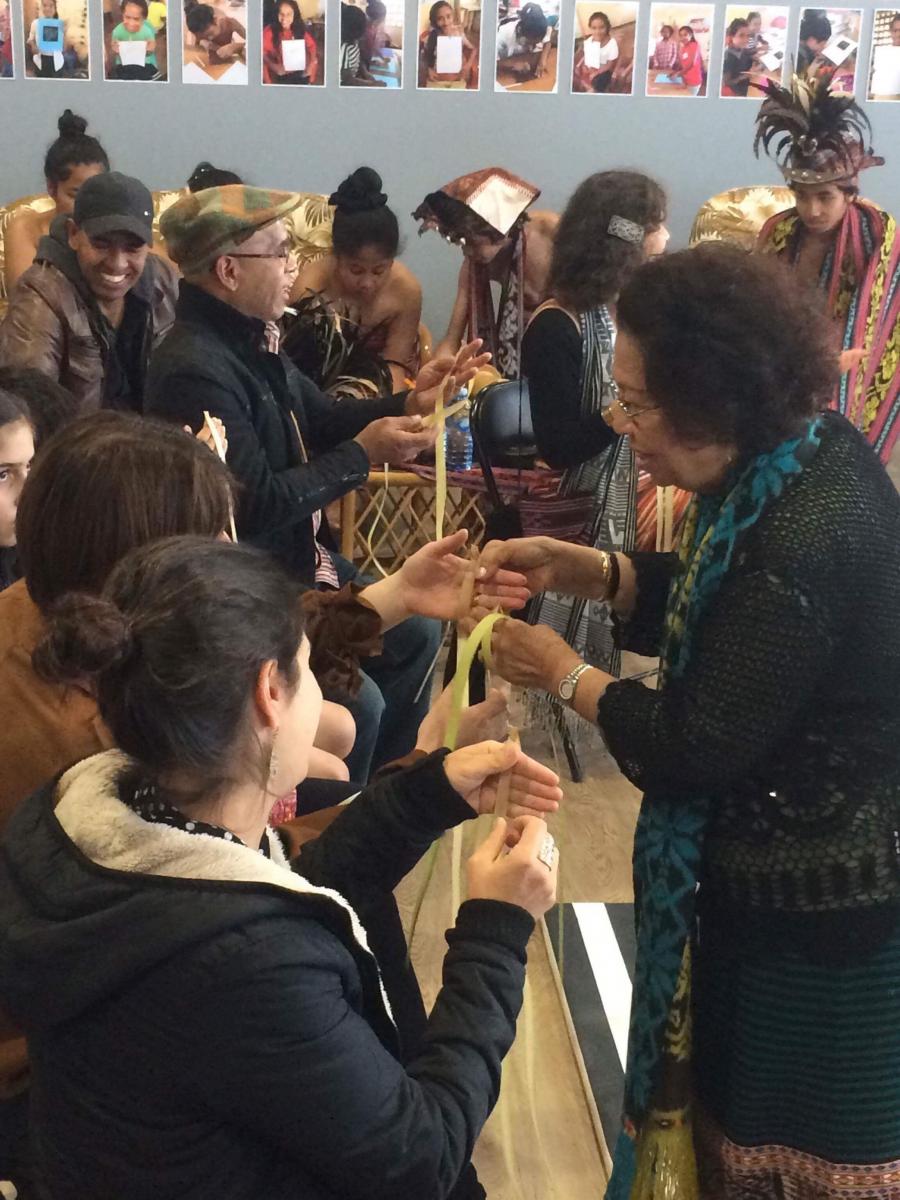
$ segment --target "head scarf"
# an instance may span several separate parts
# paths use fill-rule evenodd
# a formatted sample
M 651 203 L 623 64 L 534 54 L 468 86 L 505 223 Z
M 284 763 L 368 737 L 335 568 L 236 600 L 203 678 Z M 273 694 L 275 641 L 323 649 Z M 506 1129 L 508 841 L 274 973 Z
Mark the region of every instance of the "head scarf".
M 473 234 L 474 216 L 500 237 L 507 237 L 541 193 L 538 188 L 502 168 L 490 167 L 457 178 L 435 192 L 428 194 L 413 214 L 414 219 L 421 221 L 420 234 L 433 229 L 454 240 Z

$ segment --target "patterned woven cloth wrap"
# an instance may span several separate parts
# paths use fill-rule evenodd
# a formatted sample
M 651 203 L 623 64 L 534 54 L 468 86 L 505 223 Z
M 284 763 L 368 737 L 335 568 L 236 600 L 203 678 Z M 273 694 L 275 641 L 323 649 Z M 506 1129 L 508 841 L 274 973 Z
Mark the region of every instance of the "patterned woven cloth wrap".
M 508 379 L 518 378 L 521 358 L 521 340 L 525 332 L 524 287 L 527 240 L 526 211 L 541 194 L 538 188 L 502 168 L 490 167 L 457 178 L 428 196 L 412 215 L 421 222 L 420 234 L 432 229 L 452 241 L 464 244 L 467 237 L 492 232 L 512 241 L 513 249 L 506 277 L 501 281 L 501 296 L 496 311 L 491 286 L 491 267 L 469 258 L 468 337 L 482 338 L 501 374 Z
M 900 430 L 900 240 L 894 218 L 869 201 L 857 197 L 847 209 L 835 243 L 823 263 L 819 284 L 827 298 L 827 309 L 842 329 L 842 350 L 863 349 L 861 364 L 841 376 L 832 405 L 864 433 L 884 463 L 889 459 Z M 772 217 L 760 231 L 759 248 L 795 263 L 801 246 L 802 224 L 795 208 Z

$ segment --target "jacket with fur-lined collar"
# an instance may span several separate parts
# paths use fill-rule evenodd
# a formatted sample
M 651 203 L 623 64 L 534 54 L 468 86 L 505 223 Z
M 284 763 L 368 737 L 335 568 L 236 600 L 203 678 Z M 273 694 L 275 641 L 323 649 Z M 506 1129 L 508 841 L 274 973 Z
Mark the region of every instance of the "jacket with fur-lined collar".
M 238 843 L 142 821 L 120 798 L 118 784 L 130 763 L 116 751 L 86 760 L 22 805 L 10 823 L 0 865 L 0 996 L 29 1036 L 33 1075 L 33 1127 L 39 1163 L 52 1200 L 163 1200 L 327 1200 L 449 1197 L 498 1093 L 501 1060 L 511 1044 L 524 981 L 525 946 L 534 922 L 522 909 L 485 900 L 465 903 L 449 939 L 443 986 L 420 1047 L 405 1066 L 376 965 L 357 914 L 375 892 L 389 893 L 441 831 L 473 815 L 446 780 L 439 754 L 368 789 L 289 867 L 275 845 L 272 860 Z

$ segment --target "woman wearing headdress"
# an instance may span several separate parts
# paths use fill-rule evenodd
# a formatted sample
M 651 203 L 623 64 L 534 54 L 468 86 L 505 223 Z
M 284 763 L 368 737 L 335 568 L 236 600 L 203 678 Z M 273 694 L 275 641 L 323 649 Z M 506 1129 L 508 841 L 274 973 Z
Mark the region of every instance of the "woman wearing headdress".
M 508 378 L 518 377 L 521 358 L 521 342 L 529 317 L 545 299 L 553 239 L 560 217 L 550 212 L 527 213 L 540 194 L 539 189 L 502 168 L 492 167 L 462 176 L 427 196 L 412 216 L 422 222 L 420 234 L 432 228 L 462 249 L 464 260 L 460 273 L 457 296 L 448 330 L 437 352 L 455 353 L 467 335 L 481 338 L 500 372 Z M 500 282 L 499 304 L 495 307 L 490 284 Z
M 860 171 L 885 163 L 870 150 L 870 122 L 852 97 L 832 94 L 827 77 L 794 77 L 790 91 L 770 83 L 757 122 L 755 152 L 761 147 L 776 160 L 795 196 L 795 207 L 772 218 L 762 227 L 759 250 L 780 256 L 792 266 L 801 281 L 824 291 L 827 309 L 840 327 L 843 371 L 832 405 L 864 433 L 884 463 L 888 460 L 900 429 L 900 246 L 895 218 L 858 194 Z

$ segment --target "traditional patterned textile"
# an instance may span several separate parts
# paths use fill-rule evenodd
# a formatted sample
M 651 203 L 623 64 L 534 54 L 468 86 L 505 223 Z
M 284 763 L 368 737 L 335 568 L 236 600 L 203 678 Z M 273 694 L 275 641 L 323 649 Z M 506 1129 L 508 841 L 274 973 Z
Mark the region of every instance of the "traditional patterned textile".
M 527 227 L 514 231 L 514 241 L 508 273 L 502 282 L 499 302 L 495 311 L 489 266 L 469 260 L 468 338 L 480 338 L 493 357 L 493 361 L 504 378 L 516 379 L 520 376 L 521 344 L 526 324 L 524 305 L 525 286 L 524 281 L 527 246 Z
M 625 437 L 616 441 L 596 457 L 565 471 L 560 487 L 561 495 L 585 495 L 593 497 L 593 507 L 585 540 L 587 544 L 609 551 L 632 551 L 635 545 L 637 501 L 637 475 L 632 452 Z M 620 673 L 621 653 L 616 643 L 608 604 L 597 601 L 586 601 L 556 593 L 543 593 L 533 605 L 529 617 L 530 623 L 549 625 L 591 665 L 616 675 Z M 582 339 L 582 390 L 580 416 L 586 419 L 601 412 L 611 401 L 612 360 L 615 338 L 615 327 L 607 307 L 602 305 L 580 316 Z
M 865 434 L 884 463 L 889 459 L 900 428 L 900 243 L 894 218 L 867 200 L 855 199 L 848 209 L 834 245 L 823 264 L 819 285 L 826 294 L 827 311 L 843 326 L 842 350 L 861 348 L 865 352 L 860 365 L 842 376 L 832 405 Z M 769 219 L 759 235 L 760 250 L 782 256 L 792 265 L 799 255 L 803 228 L 795 208 Z
M 490 167 L 457 178 L 434 193 L 429 194 L 413 215 L 415 219 L 423 222 L 420 232 L 435 228 L 444 235 L 452 237 L 458 232 L 459 208 L 467 208 L 500 235 L 507 236 L 527 209 L 540 196 L 540 189 L 502 168 Z
M 652 1195 L 664 1195 L 666 1186 L 684 1185 L 686 1196 L 695 1195 L 693 1156 L 687 1122 L 690 1093 L 690 1034 L 691 962 L 689 940 L 693 926 L 696 889 L 710 805 L 706 795 L 646 793 L 635 836 L 634 863 L 637 952 L 625 1092 L 625 1127 L 617 1145 L 607 1200 L 644 1200 Z M 742 538 L 814 457 L 820 439 L 819 421 L 812 422 L 805 434 L 751 460 L 724 495 L 696 497 L 688 511 L 679 552 L 681 569 L 670 590 L 661 658 L 660 688 L 681 677 L 688 666 L 700 624 L 738 552 Z
M 468 331 L 470 338 L 480 337 L 493 356 L 494 363 L 503 376 L 510 379 L 518 378 L 522 337 L 525 329 L 524 304 L 524 278 L 527 243 L 526 211 L 540 195 L 539 188 L 500 168 L 492 167 L 460 177 L 428 196 L 412 215 L 421 222 L 420 234 L 432 229 L 452 241 L 464 245 L 467 237 L 490 231 L 513 242 L 512 253 L 506 277 L 501 282 L 501 294 L 496 313 L 491 288 L 491 267 L 472 259 L 468 259 L 469 275 Z
M 733 950 L 719 938 L 714 952 L 696 951 L 694 991 L 696 1084 L 699 1104 L 695 1132 L 702 1195 L 717 1200 L 897 1200 L 900 1195 L 900 1035 L 895 999 L 900 991 L 900 933 L 896 932 L 874 953 L 839 964 L 820 964 L 794 953 L 773 951 L 763 956 Z

